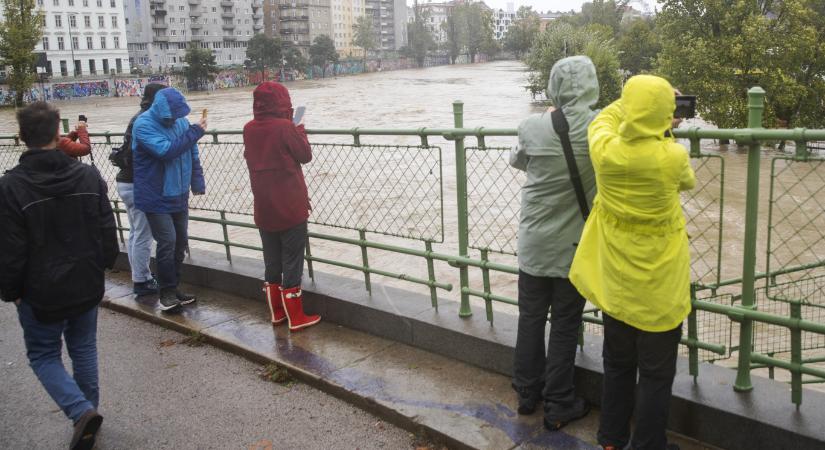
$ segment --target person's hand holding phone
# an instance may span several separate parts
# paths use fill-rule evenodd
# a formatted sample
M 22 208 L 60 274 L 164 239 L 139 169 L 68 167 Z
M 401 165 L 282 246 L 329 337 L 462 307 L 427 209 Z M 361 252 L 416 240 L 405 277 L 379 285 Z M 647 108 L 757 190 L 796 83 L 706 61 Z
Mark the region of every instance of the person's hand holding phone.
M 208 109 L 204 108 L 202 111 L 202 115 L 198 123 L 197 122 L 197 126 L 201 127 L 203 131 L 207 131 L 207 123 Z

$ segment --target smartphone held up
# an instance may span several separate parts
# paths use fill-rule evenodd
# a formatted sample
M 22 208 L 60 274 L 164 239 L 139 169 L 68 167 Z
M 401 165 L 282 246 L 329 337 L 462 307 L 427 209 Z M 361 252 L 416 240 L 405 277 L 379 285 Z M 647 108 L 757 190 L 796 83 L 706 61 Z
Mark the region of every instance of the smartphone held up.
M 296 126 L 300 124 L 302 120 L 306 110 L 306 106 L 299 106 L 294 110 L 293 122 Z
M 695 117 L 696 107 L 696 96 L 692 95 L 676 95 L 676 108 L 674 112 L 674 119 L 690 119 Z

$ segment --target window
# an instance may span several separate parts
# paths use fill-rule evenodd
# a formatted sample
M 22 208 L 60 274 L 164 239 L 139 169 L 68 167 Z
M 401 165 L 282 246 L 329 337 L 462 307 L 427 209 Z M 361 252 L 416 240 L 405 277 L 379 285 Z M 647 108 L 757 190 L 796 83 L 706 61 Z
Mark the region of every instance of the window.
M 117 74 L 122 73 L 122 62 L 120 58 L 118 58 L 115 60 L 116 66 L 116 72 L 119 73 Z
M 79 49 L 79 44 L 78 37 L 72 37 L 72 49 L 77 50 Z
M 97 2 L 96 3 L 98 8 L 102 8 L 102 0 L 97 0 Z
M 49 49 L 49 41 L 48 37 L 43 37 L 42 40 L 42 44 L 43 50 L 48 51 Z
M 116 0 L 110 0 L 110 7 L 115 8 L 116 6 Z M 119 59 L 118 60 L 119 62 Z M 119 71 L 118 72 L 119 74 Z
M 41 8 L 44 4 L 44 1 L 42 0 L 37 0 L 37 6 L 41 6 Z
M 62 77 L 68 76 L 67 61 L 63 60 L 61 60 L 60 63 L 60 72 Z
M 101 36 L 100 39 L 100 43 L 101 47 L 99 48 L 103 49 L 106 49 L 106 38 L 105 36 Z
M 74 60 L 74 75 L 76 76 L 82 74 L 82 71 L 81 60 Z
M 76 28 L 77 26 L 76 16 L 72 15 L 70 15 L 69 18 L 69 23 L 71 28 Z
M 68 5 L 71 7 L 75 6 L 74 5 L 74 0 L 68 0 Z
M 177 35 L 176 32 L 177 34 L 176 30 L 171 30 L 171 34 L 172 36 L 176 36 Z
M 109 60 L 107 59 L 103 59 L 102 61 L 102 65 L 103 73 L 105 74 L 109 74 Z
M 179 5 L 179 11 L 184 11 L 185 9 L 185 7 L 181 5 L 180 7 Z
M 60 6 L 60 4 L 59 0 L 53 0 L 53 6 Z
M 84 24 L 85 28 L 91 28 L 91 17 L 87 15 L 88 16 L 84 16 Z
M 62 16 L 60 15 L 56 15 L 55 17 L 54 15 L 55 27 L 58 28 L 62 28 Z
M 58 46 L 58 50 L 65 50 L 64 38 L 60 36 L 57 37 Z
M 93 39 L 90 35 L 89 37 L 86 37 L 86 43 L 87 49 L 93 50 Z
M 113 39 L 113 44 L 115 49 L 119 49 L 120 47 L 120 43 L 119 38 L 118 36 L 114 36 Z
M 45 14 L 41 14 L 40 19 L 41 17 L 41 24 L 43 28 L 47 27 L 47 19 Z
M 95 60 L 93 59 L 91 59 L 88 61 L 89 65 L 89 73 L 94 75 L 95 74 L 97 73 L 96 68 Z
M 111 16 L 111 18 L 112 28 L 118 29 L 118 17 L 116 16 Z
M 83 7 L 88 7 L 88 0 L 83 0 Z
M 105 28 L 105 21 L 104 16 L 98 16 L 98 27 L 101 28 Z

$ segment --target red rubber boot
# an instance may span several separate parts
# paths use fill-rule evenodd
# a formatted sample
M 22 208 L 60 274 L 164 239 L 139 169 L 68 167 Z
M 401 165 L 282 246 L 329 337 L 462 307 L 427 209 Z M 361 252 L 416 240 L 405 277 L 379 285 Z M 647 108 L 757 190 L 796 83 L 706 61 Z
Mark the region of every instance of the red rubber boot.
M 305 315 L 302 303 L 302 292 L 300 286 L 292 288 L 281 288 L 282 298 L 283 304 L 289 324 L 290 331 L 295 331 L 317 324 L 322 318 L 318 315 Z
M 265 282 L 263 289 L 266 295 L 268 305 L 271 312 L 271 320 L 274 325 L 282 323 L 287 319 L 281 299 L 281 286 L 276 283 L 271 283 Z

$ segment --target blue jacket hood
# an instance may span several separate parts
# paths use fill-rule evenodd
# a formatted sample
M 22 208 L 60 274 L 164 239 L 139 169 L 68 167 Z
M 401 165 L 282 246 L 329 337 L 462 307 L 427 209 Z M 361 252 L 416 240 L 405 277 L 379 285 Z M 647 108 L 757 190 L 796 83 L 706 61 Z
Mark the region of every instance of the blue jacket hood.
M 181 92 L 174 88 L 169 87 L 158 91 L 148 112 L 157 120 L 170 119 L 177 119 L 186 117 L 190 113 L 191 109 L 187 103 L 185 98 Z

